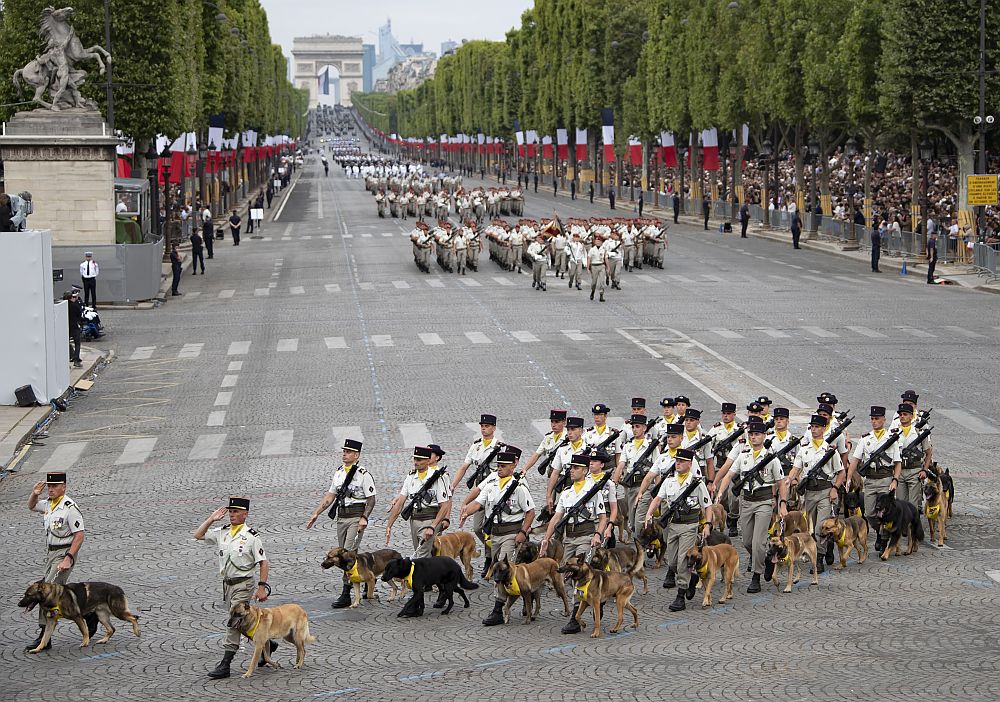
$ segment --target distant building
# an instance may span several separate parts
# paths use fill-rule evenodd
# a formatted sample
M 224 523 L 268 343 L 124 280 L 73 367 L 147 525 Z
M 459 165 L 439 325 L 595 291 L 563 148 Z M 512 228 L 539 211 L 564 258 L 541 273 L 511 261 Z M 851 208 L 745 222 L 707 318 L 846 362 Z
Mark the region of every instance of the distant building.
M 371 44 L 363 44 L 363 63 L 362 67 L 363 77 L 363 92 L 371 92 L 374 84 L 373 73 L 376 61 L 375 45 Z
M 315 108 L 320 102 L 319 77 L 329 65 L 329 97 L 321 102 L 351 106 L 351 93 L 362 91 L 364 78 L 363 70 L 364 52 L 361 38 L 336 35 L 307 36 L 293 39 L 292 55 L 293 59 L 293 81 L 296 87 L 308 89 L 310 97 L 309 108 Z
M 405 59 L 410 57 L 435 58 L 433 54 L 424 51 L 423 44 L 400 44 L 392 33 L 391 20 L 387 19 L 386 24 L 380 27 L 378 31 L 378 51 L 372 75 L 375 83 L 375 90 L 379 91 L 379 84 L 385 85 L 390 72 L 394 67 Z
M 443 57 L 450 52 L 456 50 L 458 46 L 458 43 L 452 40 L 448 40 L 441 43 L 440 48 L 440 56 Z
M 417 56 L 406 57 L 392 68 L 386 78 L 376 81 L 375 86 L 375 92 L 395 93 L 402 90 L 409 90 L 417 87 L 426 80 L 433 76 L 437 63 L 437 57 L 425 54 Z

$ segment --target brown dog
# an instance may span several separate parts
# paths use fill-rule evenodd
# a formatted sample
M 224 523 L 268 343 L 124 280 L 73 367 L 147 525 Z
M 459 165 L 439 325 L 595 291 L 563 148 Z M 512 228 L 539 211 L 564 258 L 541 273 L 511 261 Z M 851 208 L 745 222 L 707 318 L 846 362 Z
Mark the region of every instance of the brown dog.
M 787 536 L 798 533 L 811 533 L 812 529 L 807 516 L 804 511 L 795 510 L 793 511 L 788 511 L 784 519 L 780 519 L 776 513 L 772 515 L 769 531 L 769 535 L 782 535 Z
M 928 521 L 931 542 L 933 543 L 937 534 L 937 547 L 942 547 L 947 539 L 946 527 L 948 518 L 951 512 L 951 505 L 941 479 L 935 473 L 928 471 L 927 477 L 923 482 L 922 490 L 924 499 L 924 513 Z
M 720 503 L 714 503 L 707 508 L 706 509 L 706 516 L 709 518 L 714 530 L 721 530 L 726 523 L 728 515 L 726 508 Z
M 86 648 L 90 643 L 89 631 L 83 615 L 94 613 L 104 627 L 105 635 L 94 643 L 106 643 L 115 631 L 111 621 L 112 614 L 119 619 L 131 623 L 134 636 L 140 636 L 138 616 L 131 613 L 123 590 L 115 585 L 102 582 L 87 582 L 71 583 L 66 585 L 37 581 L 28 587 L 18 606 L 31 610 L 37 605 L 45 611 L 46 622 L 42 638 L 38 647 L 27 652 L 36 654 L 46 648 L 50 641 L 59 617 L 70 619 L 78 626 L 83 638 L 80 648 Z
M 817 566 L 817 544 L 811 533 L 798 532 L 790 535 L 781 536 L 775 535 L 769 539 L 769 545 L 766 558 L 773 564 L 774 568 L 773 580 L 776 587 L 780 588 L 780 581 L 777 575 L 778 567 L 787 563 L 789 568 L 787 581 L 784 589 L 785 593 L 791 592 L 793 583 L 797 583 L 801 575 L 801 566 L 798 561 L 803 555 L 807 556 L 812 565 L 813 574 L 812 585 L 819 585 Z
M 472 532 L 456 531 L 438 535 L 434 537 L 432 545 L 432 555 L 450 557 L 463 564 L 466 578 L 471 580 L 473 572 L 472 559 L 481 556 L 476 547 L 476 540 Z
M 590 561 L 591 568 L 613 572 L 627 572 L 632 569 L 636 559 L 637 551 L 640 555 L 638 575 L 644 586 L 643 594 L 648 594 L 649 590 L 647 577 L 644 571 L 644 553 L 640 544 L 636 541 L 635 546 L 620 545 L 610 549 L 602 547 L 595 548 Z
M 368 553 L 360 553 L 339 547 L 335 547 L 329 551 L 320 566 L 324 569 L 335 567 L 342 569 L 347 575 L 353 586 L 354 598 L 351 608 L 359 607 L 362 597 L 361 583 L 366 585 L 367 599 L 374 599 L 376 581 L 383 573 L 386 565 L 390 560 L 402 557 L 400 553 L 392 549 L 382 549 Z M 387 602 L 392 602 L 399 591 L 401 597 L 405 592 L 406 587 L 402 580 L 391 580 L 389 584 L 392 592 Z
M 846 519 L 839 517 L 828 518 L 823 521 L 820 527 L 824 545 L 832 538 L 838 548 L 840 559 L 839 564 L 834 567 L 837 571 L 845 568 L 851 551 L 854 550 L 860 565 L 866 561 L 868 554 L 868 541 L 869 527 L 866 519 L 859 516 L 853 516 Z
M 264 608 L 253 606 L 248 603 L 238 602 L 232 607 L 227 626 L 236 629 L 253 642 L 255 647 L 247 670 L 243 677 L 248 679 L 253 673 L 262 655 L 267 666 L 277 669 L 281 665 L 272 661 L 270 655 L 271 647 L 267 645 L 269 640 L 283 638 L 296 646 L 295 668 L 301 668 L 304 662 L 305 652 L 305 643 L 314 643 L 317 639 L 309 634 L 308 616 L 304 609 L 296 604 L 286 604 L 271 608 Z
M 641 562 L 644 554 L 640 551 L 631 570 L 625 573 L 616 573 L 594 570 L 580 557 L 570 558 L 563 567 L 559 568 L 559 573 L 566 573 L 574 583 L 581 598 L 575 616 L 576 622 L 582 627 L 586 626 L 581 617 L 588 606 L 593 607 L 594 631 L 591 637 L 598 638 L 601 634 L 601 604 L 614 596 L 618 615 L 616 624 L 610 631 L 613 635 L 622 629 L 626 608 L 632 614 L 635 628 L 638 628 L 639 619 L 636 608 L 630 601 L 635 591 L 632 579 L 637 573 L 637 567 Z
M 548 581 L 563 601 L 565 616 L 571 612 L 562 577 L 559 573 L 557 561 L 547 557 L 539 558 L 527 564 L 511 564 L 506 555 L 502 560 L 493 562 L 486 577 L 497 583 L 508 594 L 503 610 L 504 623 L 509 623 L 510 607 L 520 596 L 523 600 L 524 625 L 536 619 L 540 610 L 541 589 Z
M 638 537 L 639 542 L 644 549 L 647 557 L 655 559 L 655 567 L 658 568 L 662 567 L 667 549 L 667 542 L 662 530 L 655 519 L 651 524 L 647 524 L 642 527 L 639 532 Z
M 540 549 L 540 543 L 528 540 L 518 545 L 515 552 L 515 564 L 531 563 L 537 559 Z M 562 542 L 554 537 L 548 544 L 547 555 L 558 563 L 563 560 L 565 548 Z
M 736 549 L 730 544 L 706 545 L 700 541 L 687 552 L 687 567 L 692 573 L 696 573 L 705 590 L 703 601 L 703 607 L 712 607 L 712 590 L 718 575 L 721 571 L 725 581 L 725 592 L 719 602 L 724 603 L 732 598 L 734 580 L 739 568 L 739 555 Z

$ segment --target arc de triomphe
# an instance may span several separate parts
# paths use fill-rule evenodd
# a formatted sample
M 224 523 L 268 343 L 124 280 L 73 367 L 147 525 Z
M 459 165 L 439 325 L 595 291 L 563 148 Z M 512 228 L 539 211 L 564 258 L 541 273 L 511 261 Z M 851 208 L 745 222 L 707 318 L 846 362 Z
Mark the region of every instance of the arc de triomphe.
M 293 80 L 296 87 L 308 89 L 310 96 L 309 108 L 315 108 L 319 102 L 319 95 L 317 73 L 328 65 L 335 67 L 340 75 L 340 105 L 351 106 L 351 93 L 362 90 L 363 82 L 363 51 L 361 38 L 335 35 L 319 35 L 307 37 L 298 37 L 293 40 L 292 56 L 293 60 Z M 331 74 L 331 81 L 336 77 Z

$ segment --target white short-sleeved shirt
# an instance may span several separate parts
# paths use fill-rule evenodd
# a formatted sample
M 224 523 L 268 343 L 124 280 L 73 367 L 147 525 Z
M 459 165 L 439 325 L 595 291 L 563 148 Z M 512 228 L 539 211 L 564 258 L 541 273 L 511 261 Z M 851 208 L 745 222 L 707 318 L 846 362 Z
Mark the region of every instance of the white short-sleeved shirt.
M 830 446 L 825 440 L 821 440 L 817 447 L 810 435 L 798 448 L 791 468 L 800 470 L 799 479 L 804 480 L 819 460 L 823 458 Z M 816 477 L 832 481 L 838 472 L 843 471 L 843 463 L 835 458 L 830 460 L 821 468 L 819 473 Z
M 574 454 L 582 452 L 588 446 L 582 437 L 578 442 L 569 444 L 557 450 L 557 453 L 550 466 L 550 472 L 560 472 L 566 469 L 569 465 Z
M 556 511 L 564 515 L 584 497 L 594 485 L 589 476 L 578 491 L 575 486 L 571 485 L 560 493 L 556 506 Z M 571 523 L 587 521 L 597 521 L 600 515 L 605 514 L 604 500 L 600 494 L 595 494 L 571 520 Z
M 416 509 L 435 507 L 448 500 L 451 496 L 447 472 L 444 472 L 435 482 L 423 497 L 420 505 L 415 505 Z M 409 497 L 419 492 L 423 485 L 437 470 L 436 466 L 427 469 L 422 477 L 419 472 L 410 473 L 405 480 L 399 495 Z
M 81 511 L 75 501 L 64 495 L 53 505 L 52 501 L 48 499 L 37 501 L 34 511 L 43 514 L 43 523 L 46 535 L 46 545 L 51 546 L 69 546 L 72 542 L 74 534 L 85 530 L 84 522 Z
M 258 563 L 268 560 L 261 540 L 258 533 L 244 524 L 239 527 L 235 534 L 231 533 L 231 525 L 210 529 L 205 536 L 205 541 L 216 546 L 219 560 L 219 573 L 225 578 L 240 577 L 251 574 Z
M 755 452 L 751 446 L 747 445 L 739 451 L 730 469 L 729 473 L 742 475 L 749 472 L 754 466 L 769 451 L 762 447 L 759 452 Z M 754 482 L 754 489 L 766 486 L 771 486 L 781 481 L 785 478 L 780 462 L 776 459 L 772 459 L 759 473 L 757 478 Z M 748 482 L 743 487 L 744 492 L 750 492 Z
M 890 438 L 890 432 L 884 429 L 879 432 L 872 431 L 862 436 L 855 446 L 851 458 L 858 460 L 859 465 L 864 463 L 875 450 Z M 872 466 L 869 470 L 875 470 L 891 468 L 894 463 L 901 460 L 899 442 L 897 440 L 878 461 L 879 466 Z
M 373 477 L 364 467 L 359 465 L 357 471 L 352 479 L 345 496 L 344 505 L 350 505 L 366 502 L 368 498 L 377 495 Z M 336 494 L 346 478 L 349 471 L 347 466 L 341 465 L 334 473 L 328 493 Z
M 675 473 L 664 480 L 657 494 L 663 505 L 669 505 L 685 488 L 690 480 L 699 479 L 693 472 L 689 472 L 682 483 L 679 479 L 679 475 Z M 687 499 L 688 512 L 707 508 L 711 503 L 711 497 L 703 480 Z
M 930 437 L 926 437 L 916 445 L 916 440 L 920 433 L 912 424 L 908 427 L 899 427 L 900 438 L 898 442 L 901 459 L 903 452 L 911 447 L 919 448 L 916 452 L 916 458 L 913 459 L 915 468 L 918 464 L 922 469 L 923 461 L 923 457 L 931 447 Z
M 527 487 L 522 480 L 512 494 L 506 501 L 497 519 L 497 523 L 518 523 L 522 521 L 526 512 L 535 509 L 535 505 Z M 481 504 L 487 519 L 493 511 L 497 504 L 509 487 L 509 480 L 513 480 L 513 475 L 508 479 L 504 479 L 502 484 L 498 475 L 495 474 L 480 484 L 481 492 L 476 501 Z

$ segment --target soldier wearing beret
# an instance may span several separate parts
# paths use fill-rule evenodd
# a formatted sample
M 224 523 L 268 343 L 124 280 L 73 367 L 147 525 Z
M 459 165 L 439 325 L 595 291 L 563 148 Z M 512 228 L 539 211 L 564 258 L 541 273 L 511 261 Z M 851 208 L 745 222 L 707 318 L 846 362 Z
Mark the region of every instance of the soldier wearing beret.
M 268 584 L 269 566 L 262 541 L 257 531 L 245 525 L 251 501 L 245 497 L 230 497 L 228 507 L 221 507 L 214 511 L 197 529 L 194 534 L 195 540 L 204 541 L 216 547 L 218 554 L 219 572 L 223 579 L 223 599 L 226 604 L 227 617 L 235 603 L 246 603 L 254 599 L 260 602 L 267 601 L 271 591 Z M 231 663 L 239 647 L 241 634 L 239 629 L 227 628 L 224 644 L 224 657 L 214 670 L 209 672 L 208 677 L 216 679 L 229 677 Z M 212 529 L 212 525 L 226 517 L 228 512 L 230 524 Z M 258 566 L 260 574 L 256 588 L 254 588 L 254 576 Z M 277 647 L 276 643 L 270 642 L 272 652 Z

